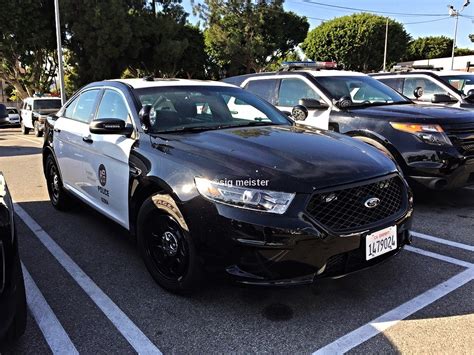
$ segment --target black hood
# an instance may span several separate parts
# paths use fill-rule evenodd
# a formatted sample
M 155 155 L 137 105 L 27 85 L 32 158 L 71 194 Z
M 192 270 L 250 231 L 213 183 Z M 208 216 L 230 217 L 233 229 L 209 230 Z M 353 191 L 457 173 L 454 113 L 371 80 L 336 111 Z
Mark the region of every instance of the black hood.
M 441 124 L 466 123 L 474 123 L 474 112 L 470 110 L 441 106 L 428 105 L 410 104 L 404 104 L 402 105 L 386 105 L 367 107 L 355 108 L 351 108 L 350 112 L 357 116 L 379 118 L 394 120 L 401 122 L 430 123 Z
M 169 136 L 167 151 L 188 166 L 192 166 L 197 173 L 209 179 L 257 179 L 270 181 L 267 189 L 292 192 L 310 192 L 316 189 L 343 184 L 385 175 L 396 170 L 395 164 L 376 149 L 354 139 L 336 133 L 319 131 L 295 126 L 265 126 L 257 127 L 235 128 Z

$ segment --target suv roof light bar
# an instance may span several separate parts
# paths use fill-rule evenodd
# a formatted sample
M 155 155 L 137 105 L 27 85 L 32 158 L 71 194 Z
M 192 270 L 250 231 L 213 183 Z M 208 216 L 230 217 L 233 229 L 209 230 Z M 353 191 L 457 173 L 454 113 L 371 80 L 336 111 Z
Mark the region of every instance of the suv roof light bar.
M 439 71 L 443 69 L 444 68 L 439 67 L 435 67 L 432 65 L 394 65 L 391 70 L 391 72 L 408 72 L 414 70 L 426 70 Z
M 321 61 L 286 61 L 281 64 L 281 68 L 280 71 L 287 71 L 301 69 L 310 69 L 314 70 L 327 69 L 337 69 L 338 66 L 336 62 L 330 61 L 323 62 Z

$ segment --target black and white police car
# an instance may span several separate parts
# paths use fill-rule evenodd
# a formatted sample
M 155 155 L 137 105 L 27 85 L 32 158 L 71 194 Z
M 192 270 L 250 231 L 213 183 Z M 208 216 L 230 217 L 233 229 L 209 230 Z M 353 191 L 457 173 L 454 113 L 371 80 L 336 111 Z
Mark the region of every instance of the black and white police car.
M 392 161 L 375 149 L 349 137 L 332 132 L 299 127 L 273 106 L 249 92 L 224 83 L 175 79 L 154 79 L 150 78 L 95 82 L 85 87 L 73 96 L 57 114 L 47 120 L 43 161 L 51 202 L 58 209 L 65 209 L 74 195 L 137 236 L 138 246 L 147 267 L 157 282 L 166 289 L 176 292 L 188 291 L 199 285 L 204 270 L 224 270 L 239 281 L 250 284 L 273 285 L 310 283 L 320 277 L 339 276 L 377 264 L 395 254 L 408 242 L 412 210 L 412 199 L 410 189 Z
M 474 110 L 474 73 L 449 70 L 437 70 L 432 66 L 415 65 L 413 66 L 395 66 L 391 72 L 383 72 L 370 75 L 396 90 L 412 100 L 416 103 L 420 104 L 439 105 L 450 107 L 459 107 L 467 109 Z

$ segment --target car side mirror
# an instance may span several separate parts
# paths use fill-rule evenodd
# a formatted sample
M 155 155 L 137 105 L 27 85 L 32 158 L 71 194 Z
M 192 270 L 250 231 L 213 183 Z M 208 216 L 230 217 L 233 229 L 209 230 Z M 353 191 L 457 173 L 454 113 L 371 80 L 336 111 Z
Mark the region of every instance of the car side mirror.
M 103 119 L 99 119 L 95 120 L 90 123 L 89 128 L 90 132 L 96 134 L 115 134 L 129 136 L 133 133 L 133 127 L 131 124 L 127 124 L 124 120 L 118 119 L 109 119 L 105 118 Z
M 453 99 L 450 95 L 444 94 L 433 94 L 431 101 L 433 103 L 452 103 L 458 101 L 454 99 Z
M 422 87 L 416 87 L 416 88 L 413 93 L 414 97 L 417 99 L 421 97 L 422 95 L 423 97 L 424 91 Z
M 305 106 L 301 105 L 297 105 L 293 107 L 292 112 L 292 116 L 295 121 L 303 121 L 307 118 L 309 113 L 307 108 Z
M 308 109 L 325 109 L 329 107 L 330 106 L 325 103 L 320 101 L 320 100 L 309 98 L 303 98 L 299 100 L 298 104 L 302 106 L 304 106 Z
M 154 109 L 152 105 L 147 104 L 142 107 L 139 113 L 139 117 L 142 127 L 145 131 L 148 131 L 153 125 L 156 119 L 156 114 Z

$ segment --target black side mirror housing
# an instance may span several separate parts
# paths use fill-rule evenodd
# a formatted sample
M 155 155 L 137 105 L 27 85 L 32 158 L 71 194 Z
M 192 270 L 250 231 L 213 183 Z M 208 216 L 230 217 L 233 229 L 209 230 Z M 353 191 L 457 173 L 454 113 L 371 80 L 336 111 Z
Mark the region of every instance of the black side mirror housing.
M 457 100 L 456 100 L 449 95 L 445 94 L 433 94 L 431 101 L 433 103 L 450 103 L 457 102 Z
M 109 119 L 105 118 L 103 119 L 99 119 L 95 120 L 90 123 L 89 128 L 90 132 L 96 134 L 115 134 L 129 136 L 133 133 L 133 126 L 120 119 Z
M 414 97 L 417 99 L 424 95 L 424 89 L 421 87 L 416 87 L 416 88 L 413 93 Z
M 326 103 L 322 103 L 322 102 L 316 99 L 308 98 L 303 98 L 299 100 L 298 105 L 304 106 L 308 109 L 325 109 L 329 107 Z
M 142 127 L 145 131 L 148 131 L 151 127 L 153 125 L 153 121 L 156 119 L 155 115 L 155 111 L 152 105 L 147 104 L 142 107 L 139 113 L 139 117 Z
M 465 98 L 466 100 L 474 102 L 474 89 L 472 89 L 468 91 L 466 96 Z
M 292 112 L 292 116 L 295 121 L 303 121 L 307 118 L 309 113 L 307 108 L 305 106 L 301 105 L 297 105 L 293 107 Z

